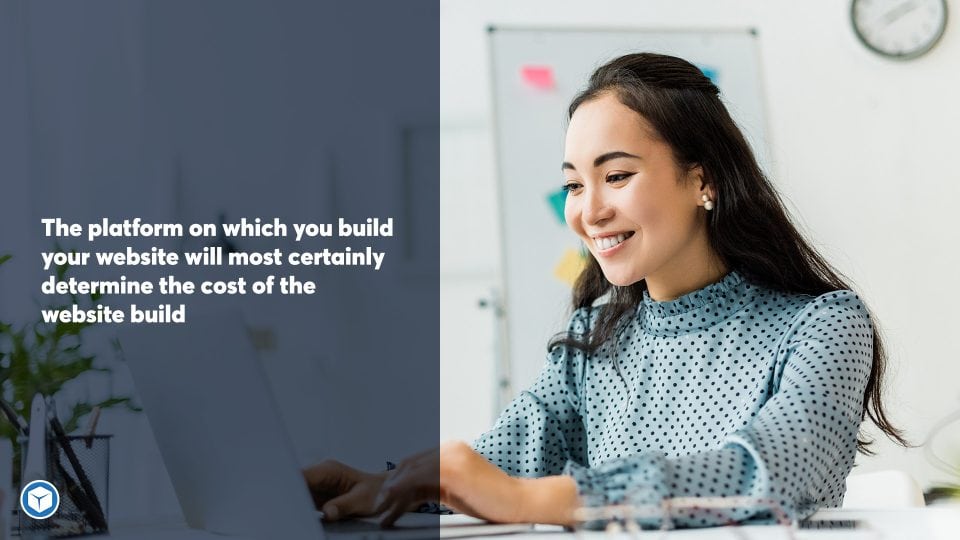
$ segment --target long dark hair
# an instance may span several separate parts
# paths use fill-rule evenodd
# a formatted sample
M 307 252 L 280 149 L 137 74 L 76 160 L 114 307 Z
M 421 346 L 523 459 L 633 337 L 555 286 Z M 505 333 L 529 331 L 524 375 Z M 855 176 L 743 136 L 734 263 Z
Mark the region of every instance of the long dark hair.
M 697 67 L 682 59 L 659 54 L 639 53 L 619 57 L 598 68 L 591 77 L 587 88 L 577 95 L 569 106 L 568 114 L 571 118 L 580 105 L 609 92 L 649 122 L 661 139 L 671 147 L 676 161 L 685 170 L 702 167 L 705 183 L 713 185 L 716 195 L 715 210 L 707 213 L 707 228 L 710 245 L 730 270 L 735 270 L 751 283 L 773 290 L 817 296 L 832 291 L 851 288 L 837 271 L 809 245 L 791 222 L 778 195 L 761 170 L 747 142 L 719 98 L 719 89 Z M 642 300 L 646 285 L 644 280 L 628 286 L 615 286 L 608 282 L 595 258 L 588 254 L 588 263 L 574 285 L 573 308 L 590 308 L 602 295 L 610 295 L 605 303 L 597 308 L 596 321 L 587 335 L 558 334 L 549 342 L 548 349 L 565 344 L 591 353 L 611 339 L 625 316 L 634 311 Z M 863 413 L 892 440 L 904 446 L 909 446 L 901 431 L 891 424 L 883 408 L 881 388 L 886 359 L 877 320 L 873 319 L 873 364 L 865 391 Z M 874 442 L 860 433 L 857 449 L 866 454 L 874 453 L 867 447 Z

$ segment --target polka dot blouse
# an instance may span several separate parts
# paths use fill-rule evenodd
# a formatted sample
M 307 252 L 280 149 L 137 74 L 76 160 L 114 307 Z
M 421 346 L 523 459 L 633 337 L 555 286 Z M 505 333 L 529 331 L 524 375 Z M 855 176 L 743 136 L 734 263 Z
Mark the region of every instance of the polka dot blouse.
M 656 302 L 646 294 L 634 317 L 621 327 L 616 337 L 591 355 L 559 345 L 550 353 L 537 381 L 510 404 L 492 429 L 473 442 L 476 450 L 510 475 L 530 477 L 565 474 L 574 478 L 583 504 L 593 506 L 620 503 L 647 504 L 668 497 L 746 496 L 776 501 L 792 518 L 804 518 L 821 506 L 840 506 L 856 451 L 856 439 L 863 412 L 863 395 L 872 364 L 872 325 L 865 307 L 853 291 L 835 291 L 817 297 L 776 292 L 752 285 L 734 271 L 718 282 L 669 302 Z M 674 517 L 675 525 L 698 526 L 770 518 L 769 510 L 757 508 Z M 586 333 L 593 321 L 590 309 L 574 312 L 568 330 L 576 334 Z

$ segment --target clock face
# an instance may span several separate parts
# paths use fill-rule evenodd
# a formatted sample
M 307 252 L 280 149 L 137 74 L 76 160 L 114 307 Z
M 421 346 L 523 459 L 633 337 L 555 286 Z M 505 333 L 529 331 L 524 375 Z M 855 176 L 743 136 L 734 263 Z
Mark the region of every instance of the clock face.
M 945 0 L 853 0 L 851 8 L 851 18 L 856 34 L 868 48 L 886 57 L 901 59 L 915 58 L 930 50 L 942 36 L 946 26 L 947 10 Z

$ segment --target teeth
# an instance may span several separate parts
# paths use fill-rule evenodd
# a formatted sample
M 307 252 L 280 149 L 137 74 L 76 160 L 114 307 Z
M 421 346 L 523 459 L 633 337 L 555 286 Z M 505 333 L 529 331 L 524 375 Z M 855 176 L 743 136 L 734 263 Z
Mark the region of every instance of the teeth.
M 622 233 L 615 236 L 604 237 L 595 239 L 595 243 L 599 249 L 606 250 L 611 248 L 615 246 L 624 241 L 628 236 Z

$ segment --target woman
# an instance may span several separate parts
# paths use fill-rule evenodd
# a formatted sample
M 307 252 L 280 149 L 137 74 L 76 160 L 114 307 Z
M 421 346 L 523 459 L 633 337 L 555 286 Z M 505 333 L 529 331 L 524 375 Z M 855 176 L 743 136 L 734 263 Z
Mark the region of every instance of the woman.
M 885 358 L 879 337 L 865 305 L 790 223 L 779 199 L 720 100 L 718 88 L 693 65 L 676 57 L 631 53 L 597 68 L 587 88 L 570 104 L 563 165 L 566 221 L 589 250 L 588 266 L 574 286 L 574 312 L 567 331 L 551 340 L 546 364 L 535 384 L 514 400 L 492 428 L 471 446 L 453 442 L 404 462 L 396 472 L 370 476 L 329 462 L 307 472 L 318 494 L 328 478 L 339 478 L 338 488 L 317 499 L 334 516 L 387 511 L 386 523 L 417 502 L 438 498 L 454 508 L 496 521 L 528 521 L 572 525 L 576 507 L 629 503 L 655 503 L 665 498 L 743 496 L 772 501 L 793 517 L 803 518 L 822 506 L 839 506 L 857 449 L 868 453 L 868 441 L 857 438 L 864 415 L 896 442 L 907 444 L 885 415 L 880 398 Z M 757 507 L 719 513 L 677 516 L 678 523 L 689 527 L 769 516 L 768 509 Z

